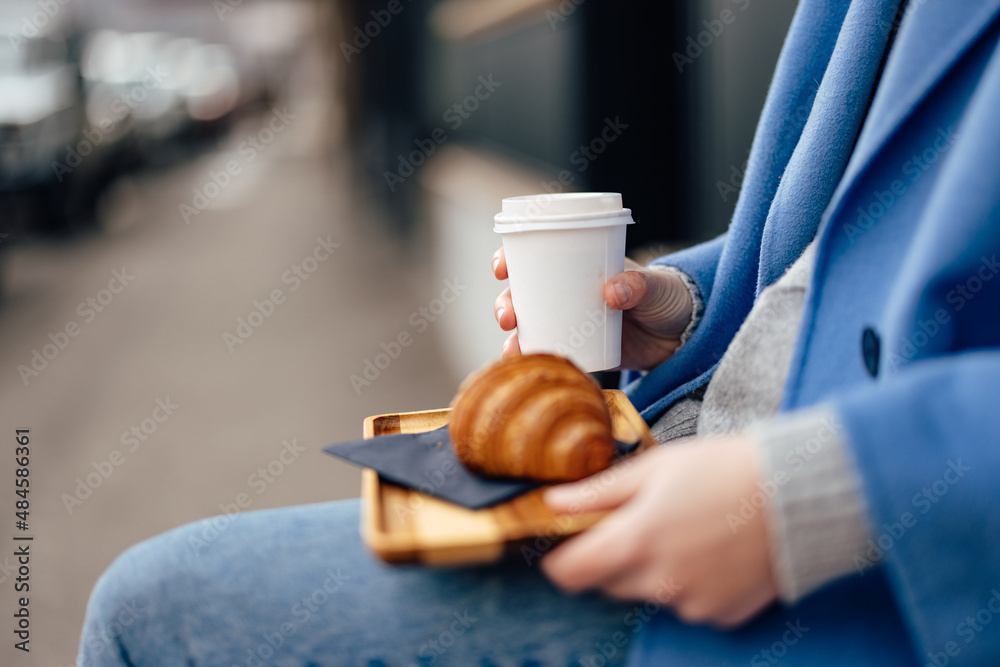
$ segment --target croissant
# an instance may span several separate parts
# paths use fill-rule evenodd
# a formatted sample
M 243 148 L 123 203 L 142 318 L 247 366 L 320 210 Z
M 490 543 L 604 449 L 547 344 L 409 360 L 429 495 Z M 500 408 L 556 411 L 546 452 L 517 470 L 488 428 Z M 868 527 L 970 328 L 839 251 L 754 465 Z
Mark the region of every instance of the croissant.
M 612 463 L 616 450 L 609 413 L 603 394 L 592 378 L 563 357 L 546 354 L 531 354 L 501 360 L 464 380 L 454 400 L 449 430 L 458 458 L 469 468 L 484 475 L 554 481 L 573 481 L 605 469 Z

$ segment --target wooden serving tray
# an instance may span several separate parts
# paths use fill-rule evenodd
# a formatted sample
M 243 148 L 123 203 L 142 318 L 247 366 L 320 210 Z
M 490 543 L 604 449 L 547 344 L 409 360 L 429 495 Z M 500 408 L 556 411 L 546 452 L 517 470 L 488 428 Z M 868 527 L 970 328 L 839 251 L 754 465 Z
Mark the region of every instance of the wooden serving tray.
M 362 471 L 362 490 L 361 535 L 368 548 L 384 561 L 395 564 L 414 563 L 435 566 L 458 566 L 496 562 L 511 553 L 529 559 L 542 554 L 555 542 L 586 529 L 603 517 L 605 513 L 555 515 L 542 500 L 542 488 L 489 508 L 472 510 L 381 480 L 376 471 L 367 468 Z M 370 416 L 364 420 L 364 439 L 399 433 L 417 433 L 436 429 L 448 423 L 451 409 Z M 654 442 L 645 423 L 627 397 L 619 390 L 604 390 L 615 438 L 627 442 L 641 441 L 637 451 L 650 447 Z

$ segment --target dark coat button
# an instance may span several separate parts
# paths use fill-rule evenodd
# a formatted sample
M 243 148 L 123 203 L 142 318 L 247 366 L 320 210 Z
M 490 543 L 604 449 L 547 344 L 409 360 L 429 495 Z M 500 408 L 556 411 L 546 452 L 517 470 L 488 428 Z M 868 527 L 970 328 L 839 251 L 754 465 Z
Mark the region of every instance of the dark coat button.
M 863 331 L 861 340 L 862 356 L 864 364 L 868 372 L 873 378 L 877 376 L 879 361 L 880 341 L 878 336 L 872 327 L 866 327 Z

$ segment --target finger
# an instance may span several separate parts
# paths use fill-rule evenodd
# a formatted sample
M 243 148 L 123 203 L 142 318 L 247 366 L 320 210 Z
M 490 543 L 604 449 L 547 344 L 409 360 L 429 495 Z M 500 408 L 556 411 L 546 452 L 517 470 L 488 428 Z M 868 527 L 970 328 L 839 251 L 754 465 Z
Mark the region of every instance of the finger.
M 619 310 L 626 310 L 634 308 L 640 305 L 650 292 L 655 278 L 645 271 L 627 270 L 614 276 L 604 286 L 604 298 L 608 305 Z
M 641 268 L 634 271 L 628 270 L 613 277 L 606 283 L 604 293 L 605 299 L 609 306 L 621 310 L 631 310 L 631 315 L 658 322 L 673 322 L 682 328 L 689 322 L 693 306 L 689 292 L 674 274 L 666 271 Z
M 510 331 L 516 327 L 516 316 L 513 308 L 510 290 L 508 287 L 497 298 L 494 305 L 495 318 L 503 331 Z
M 576 513 L 608 510 L 618 507 L 634 495 L 644 479 L 645 457 L 656 452 L 649 452 L 628 459 L 608 469 L 577 482 L 555 486 L 545 491 L 544 498 L 546 504 L 553 510 L 560 513 Z
M 639 565 L 641 557 L 635 526 L 644 519 L 629 507 L 625 507 L 607 517 L 588 530 L 562 544 L 542 559 L 541 564 L 544 573 L 560 588 L 572 592 L 601 587 L 606 582 L 616 579 Z
M 517 333 L 515 330 L 506 340 L 503 346 L 501 357 L 506 358 L 519 355 L 521 354 Z
M 619 576 L 606 580 L 601 587 L 602 592 L 611 597 L 622 600 L 645 600 L 661 606 L 673 605 L 679 597 L 680 587 L 674 583 L 673 577 L 666 577 L 655 567 L 650 566 L 655 564 L 647 560 L 642 562 L 637 566 L 624 571 Z
M 741 596 L 737 600 L 715 612 L 711 618 L 713 624 L 719 627 L 729 629 L 740 625 L 755 615 L 762 609 L 766 607 L 774 600 L 774 596 L 766 583 L 762 581 L 752 590 Z
M 492 264 L 493 272 L 497 280 L 504 280 L 508 278 L 507 268 L 504 249 L 502 247 L 493 254 Z

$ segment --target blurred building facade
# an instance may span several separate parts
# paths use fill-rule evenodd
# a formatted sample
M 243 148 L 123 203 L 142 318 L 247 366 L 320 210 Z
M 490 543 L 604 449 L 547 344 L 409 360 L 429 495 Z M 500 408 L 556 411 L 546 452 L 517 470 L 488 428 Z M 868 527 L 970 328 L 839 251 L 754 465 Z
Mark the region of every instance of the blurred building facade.
M 397 234 L 408 235 L 427 230 L 442 278 L 455 271 L 477 276 L 461 327 L 444 333 L 459 377 L 491 357 L 502 340 L 487 308 L 498 289 L 484 267 L 498 240 L 492 232 L 492 217 L 505 196 L 560 191 L 621 191 L 638 224 L 629 228 L 628 251 L 645 257 L 724 232 L 735 204 L 756 121 L 763 104 L 765 91 L 796 4 L 795 0 L 759 3 L 748 0 L 692 0 L 675 4 L 630 0 L 612 3 L 593 0 L 443 0 L 423 3 L 353 0 L 341 3 L 332 28 L 331 57 L 339 62 L 348 110 L 348 135 L 364 190 Z M 487 309 L 485 315 L 473 310 L 472 302 Z

